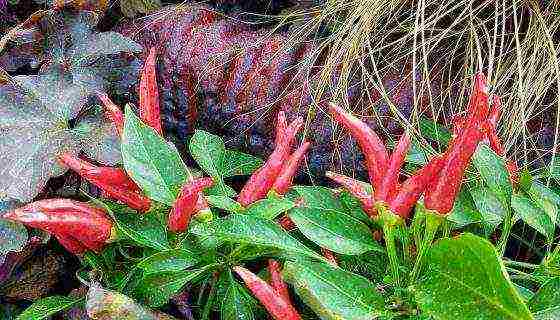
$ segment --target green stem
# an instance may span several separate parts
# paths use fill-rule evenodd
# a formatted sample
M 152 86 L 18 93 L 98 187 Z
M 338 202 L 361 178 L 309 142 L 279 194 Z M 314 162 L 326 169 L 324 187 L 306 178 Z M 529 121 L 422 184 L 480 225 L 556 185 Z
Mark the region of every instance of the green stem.
M 379 206 L 378 210 L 383 223 L 383 230 L 389 261 L 392 274 L 394 282 L 397 286 L 400 284 L 399 275 L 399 261 L 395 241 L 395 236 L 396 228 L 400 218 L 396 215 L 383 206 Z
M 418 275 L 421 269 L 424 258 L 426 254 L 427 250 L 435 237 L 437 231 L 444 220 L 442 216 L 436 213 L 426 212 L 425 215 L 425 223 L 424 236 L 421 242 L 421 246 L 418 249 L 418 253 L 410 278 L 410 283 L 415 282 Z
M 392 275 L 396 285 L 398 286 L 400 282 L 399 279 L 399 271 L 398 273 L 399 268 L 398 257 L 395 242 L 395 236 L 394 234 L 395 230 L 395 226 L 390 224 L 384 224 L 383 229 L 386 244 Z
M 504 224 L 501 236 L 500 237 L 498 244 L 499 253 L 501 257 L 503 257 L 511 230 L 512 226 L 512 213 L 509 207 L 508 207 L 506 211 L 506 215 L 504 219 Z
M 211 284 L 210 290 L 202 315 L 201 319 L 205 319 L 203 320 L 209 319 L 212 305 L 216 294 L 218 274 L 214 274 L 213 277 Z
M 518 261 L 510 260 L 505 260 L 503 261 L 506 266 L 508 266 L 519 267 L 529 269 L 535 269 L 539 268 L 539 265 Z

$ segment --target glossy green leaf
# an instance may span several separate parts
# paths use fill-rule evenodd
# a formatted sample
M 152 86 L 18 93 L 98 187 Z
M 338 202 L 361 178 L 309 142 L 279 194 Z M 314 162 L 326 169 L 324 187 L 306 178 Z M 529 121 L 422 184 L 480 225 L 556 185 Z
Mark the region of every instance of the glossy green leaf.
M 177 293 L 188 283 L 194 280 L 208 271 L 208 270 L 214 266 L 206 266 L 205 268 L 189 271 L 183 271 L 152 273 L 144 276 L 136 288 L 135 293 L 140 301 L 150 307 L 155 308 L 159 307 L 167 303 L 171 297 Z
M 172 206 L 182 185 L 187 181 L 191 174 L 181 158 L 179 153 L 175 147 L 166 141 L 152 128 L 143 123 L 133 112 L 130 105 L 126 105 L 125 122 L 122 141 L 122 153 L 124 166 L 127 172 L 132 178 L 149 197 L 154 200 Z
M 552 220 L 558 225 L 560 225 L 560 216 L 558 212 L 560 205 L 560 195 L 556 194 L 553 190 L 541 183 L 534 180 L 527 191 L 534 203 L 546 212 Z
M 507 276 L 505 269 L 493 245 L 484 239 L 468 233 L 452 239 L 443 239 L 430 248 L 426 257 L 426 269 L 421 280 L 414 289 L 416 299 L 421 310 L 427 315 L 437 320 L 478 319 L 508 319 L 515 320 L 534 319 L 527 307 Z
M 448 221 L 455 223 L 457 227 L 462 227 L 466 226 L 470 224 L 482 222 L 482 218 L 480 212 L 478 212 L 470 192 L 466 188 L 462 188 L 455 201 L 454 206 L 451 212 L 447 217 Z M 474 195 L 477 195 L 477 192 L 475 191 Z
M 193 266 L 199 262 L 198 254 L 184 249 L 174 249 L 172 250 L 168 250 L 156 253 L 140 261 L 136 266 L 144 271 L 145 274 L 172 271 L 180 271 Z
M 419 128 L 422 136 L 431 140 L 439 142 L 443 145 L 447 145 L 451 139 L 451 133 L 446 128 L 430 119 L 423 117 L 419 118 Z
M 196 235 L 203 236 L 214 236 L 226 241 L 273 247 L 287 251 L 321 259 L 322 258 L 299 242 L 287 233 L 277 224 L 270 220 L 259 217 L 242 214 L 232 214 L 225 218 L 212 221 L 208 223 L 197 223 L 191 227 L 191 232 Z
M 289 216 L 299 229 L 306 237 L 320 246 L 341 254 L 360 254 L 374 250 L 382 250 L 381 246 L 373 240 L 371 231 L 364 223 L 347 212 L 339 200 L 335 197 L 330 189 L 321 187 L 308 187 L 298 186 L 293 188 L 303 199 L 303 203 L 294 208 L 289 212 Z
M 255 305 L 255 301 L 245 287 L 236 282 L 230 274 L 225 293 L 224 294 L 220 309 L 222 320 L 247 320 L 256 319 L 254 312 Z
M 560 309 L 560 278 L 553 278 L 544 284 L 531 299 L 528 304 L 529 307 L 532 312 L 539 312 L 557 309 Z
M 555 179 L 559 184 L 560 182 L 560 156 L 556 155 L 553 160 L 555 160 L 550 162 L 550 176 Z
M 511 205 L 514 211 L 520 216 L 523 221 L 532 227 L 540 233 L 551 240 L 554 235 L 555 225 L 550 216 L 542 209 L 537 206 L 527 197 L 523 195 L 519 194 L 514 194 L 511 199 Z
M 122 210 L 113 212 L 119 231 L 135 242 L 140 245 L 158 250 L 165 250 L 169 249 L 166 230 L 154 213 L 140 214 L 133 212 L 129 212 Z
M 495 193 L 488 188 L 483 187 L 481 188 L 472 189 L 470 192 L 480 216 L 482 224 L 487 235 L 491 234 L 495 229 L 503 220 L 506 214 L 506 210 L 502 202 Z
M 504 159 L 496 154 L 488 145 L 480 145 L 474 155 L 473 154 L 472 162 L 478 170 L 486 184 L 500 199 L 505 205 L 510 198 L 512 193 L 512 186 L 509 177 L 509 175 L 506 164 Z
M 83 300 L 81 297 L 76 298 L 61 296 L 52 296 L 43 298 L 36 301 L 15 319 L 17 320 L 45 320 L 50 319 L 51 316 L 61 311 L 68 309 L 79 302 Z
M 245 214 L 258 216 L 267 219 L 274 219 L 283 213 L 291 209 L 295 206 L 295 203 L 286 198 L 268 198 L 259 200 L 250 205 L 246 210 Z
M 205 197 L 209 204 L 214 207 L 230 212 L 239 213 L 244 211 L 245 210 L 241 204 L 233 200 L 229 197 L 225 196 L 221 196 L 211 195 Z
M 196 130 L 189 144 L 189 149 L 192 156 L 204 171 L 214 178 L 215 185 L 213 189 L 216 190 L 218 195 L 229 196 L 235 196 L 236 194 L 232 189 L 227 187 L 224 182 L 224 177 L 223 163 L 232 159 L 225 159 L 225 155 L 226 151 L 224 142 L 220 137 L 201 130 Z
M 237 176 L 250 175 L 259 168 L 263 165 L 264 161 L 254 156 L 237 151 L 233 150 L 226 150 L 223 163 L 223 173 L 224 177 L 230 177 Z
M 318 263 L 307 263 L 286 262 L 283 272 L 286 281 L 293 285 L 299 297 L 323 319 L 332 319 L 365 320 L 374 319 L 382 314 L 384 307 L 384 299 L 373 284 L 363 277 L 332 266 L 328 264 Z

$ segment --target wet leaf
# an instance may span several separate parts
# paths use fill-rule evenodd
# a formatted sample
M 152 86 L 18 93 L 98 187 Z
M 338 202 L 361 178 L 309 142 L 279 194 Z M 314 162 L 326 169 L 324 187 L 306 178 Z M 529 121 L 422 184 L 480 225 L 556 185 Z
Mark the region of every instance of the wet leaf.
M 154 213 L 140 214 L 133 212 L 122 210 L 113 212 L 113 214 L 116 219 L 118 229 L 129 238 L 140 245 L 158 250 L 165 250 L 169 249 L 169 244 L 167 240 L 167 235 L 165 227 Z
M 172 271 L 148 274 L 143 278 L 135 289 L 135 293 L 141 302 L 150 307 L 156 308 L 165 304 L 170 300 L 172 296 L 176 294 L 188 283 L 208 272 L 209 269 L 213 268 L 213 265 L 209 265 L 204 268 L 190 271 Z
M 383 314 L 384 299 L 377 291 L 374 285 L 365 278 L 333 266 L 329 264 L 317 263 L 307 263 L 286 262 L 283 273 L 287 281 L 293 285 L 299 297 L 303 299 L 322 319 L 351 319 L 355 320 L 364 319 L 373 319 Z
M 331 189 L 320 187 L 308 187 L 298 186 L 293 188 L 303 199 L 303 204 L 295 207 L 289 212 L 289 216 L 299 229 L 306 237 L 320 246 L 341 254 L 361 254 L 372 250 L 382 251 L 381 246 L 374 241 L 372 234 L 368 226 L 347 212 L 340 202 L 332 193 Z
M 142 122 L 133 112 L 130 105 L 126 105 L 125 122 L 123 134 L 122 153 L 124 166 L 126 170 L 131 177 L 146 194 L 153 200 L 172 206 L 182 186 L 192 174 L 191 174 L 181 158 L 179 153 L 175 147 L 168 143 L 152 128 Z
M 145 274 L 156 273 L 168 271 L 174 271 L 178 272 L 194 265 L 199 261 L 198 255 L 184 249 L 176 249 L 172 250 L 168 250 L 157 253 L 146 258 L 139 262 L 136 266 L 144 271 Z
M 15 319 L 17 320 L 45 320 L 50 319 L 51 316 L 61 311 L 68 309 L 74 305 L 82 301 L 84 299 L 80 297 L 51 296 L 36 301 Z
M 493 245 L 485 239 L 467 233 L 457 238 L 440 240 L 430 249 L 426 258 L 427 266 L 423 278 L 414 289 L 415 294 L 420 308 L 426 315 L 438 320 L 475 319 L 494 319 L 529 320 L 533 318 L 527 307 L 507 276 L 505 269 Z
M 511 205 L 514 211 L 520 216 L 523 221 L 532 227 L 547 238 L 547 239 L 551 240 L 554 235 L 555 228 L 555 224 L 549 215 L 541 208 L 536 205 L 527 197 L 523 195 L 517 194 L 512 196 L 511 201 Z
M 215 220 L 208 223 L 199 223 L 191 227 L 191 232 L 196 235 L 201 236 L 214 236 L 220 239 L 237 243 L 242 243 L 272 247 L 316 258 L 322 259 L 322 258 L 285 232 L 278 224 L 268 219 L 242 214 L 233 214 L 224 218 Z

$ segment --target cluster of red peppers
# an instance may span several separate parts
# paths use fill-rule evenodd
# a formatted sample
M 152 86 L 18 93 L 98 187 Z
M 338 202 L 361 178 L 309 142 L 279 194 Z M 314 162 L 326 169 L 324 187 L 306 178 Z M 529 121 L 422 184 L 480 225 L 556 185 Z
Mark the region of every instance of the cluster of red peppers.
M 268 269 L 270 276 L 270 284 L 269 284 L 247 269 L 240 266 L 232 268 L 236 273 L 244 282 L 248 288 L 261 303 L 269 313 L 275 320 L 299 320 L 301 318 L 291 301 L 287 287 L 282 277 L 280 270 L 280 266 L 278 262 L 273 259 L 269 260 Z
M 116 236 L 113 224 L 106 211 L 86 203 L 65 199 L 48 199 L 35 202 L 5 214 L 4 218 L 19 222 L 34 228 L 38 228 L 53 234 L 68 251 L 77 254 L 81 254 L 88 250 L 99 251 Z M 69 153 L 64 153 L 59 159 L 61 164 L 76 172 L 84 179 L 101 189 L 103 196 L 119 201 L 140 212 L 148 212 L 151 207 L 151 200 L 143 194 L 141 190 L 122 168 L 96 166 Z M 192 216 L 207 213 L 210 209 L 201 191 L 213 183 L 210 178 L 193 179 L 185 183 L 170 212 L 168 222 L 170 231 L 177 232 L 185 231 Z M 159 107 L 158 89 L 155 75 L 156 53 L 152 47 L 141 74 L 139 90 L 140 100 L 139 110 L 141 119 L 161 135 L 162 131 Z M 118 136 L 122 135 L 124 123 L 124 116 L 120 108 L 113 103 L 105 93 L 99 93 L 98 97 L 102 102 L 105 109 L 105 114 L 115 125 Z
M 475 75 L 475 84 L 470 99 L 466 117 L 456 118 L 453 138 L 444 154 L 435 157 L 413 175 L 401 183 L 399 180 L 400 170 L 410 146 L 410 138 L 407 133 L 402 135 L 391 156 L 376 133 L 363 122 L 341 108 L 331 103 L 329 110 L 335 119 L 349 130 L 358 143 L 364 154 L 370 182 L 375 190 L 372 196 L 362 182 L 328 171 L 327 176 L 345 187 L 360 200 L 363 208 L 370 216 L 377 216 L 377 210 L 380 205 L 387 207 L 392 213 L 406 219 L 422 194 L 424 193 L 424 206 L 428 209 L 444 215 L 450 212 L 460 188 L 464 173 L 478 145 L 483 139 L 487 139 L 494 150 L 500 155 L 504 155 L 504 149 L 495 131 L 501 107 L 499 97 L 493 96 L 492 107 L 490 104 L 486 78 L 481 72 Z M 516 174 L 516 166 L 510 161 L 509 170 L 513 181 Z
M 303 118 L 297 117 L 292 123 L 288 125 L 284 111 L 278 112 L 278 120 L 276 130 L 276 144 L 274 150 L 263 166 L 253 173 L 241 191 L 238 197 L 238 202 L 244 206 L 248 206 L 256 201 L 264 198 L 271 190 L 280 195 L 284 194 L 288 191 L 292 184 L 292 180 L 296 173 L 300 163 L 311 144 L 305 141 L 292 153 L 291 152 L 295 138 L 303 123 Z

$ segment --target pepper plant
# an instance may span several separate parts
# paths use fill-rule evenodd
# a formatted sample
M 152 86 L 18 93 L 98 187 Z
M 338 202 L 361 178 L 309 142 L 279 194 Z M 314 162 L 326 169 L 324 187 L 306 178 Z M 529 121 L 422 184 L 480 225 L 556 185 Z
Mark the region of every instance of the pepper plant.
M 155 71 L 156 49 L 152 49 L 140 77 L 139 108 L 127 104 L 124 112 L 102 94 L 106 116 L 120 135 L 123 167 L 96 166 L 72 153 L 63 153 L 57 160 L 102 190 L 102 198 L 85 201 L 62 199 L 40 200 L 9 211 L 4 218 L 52 233 L 62 246 L 79 257 L 83 267 L 76 274 L 90 288 L 86 297 L 53 296 L 35 302 L 17 319 L 43 319 L 72 306 L 83 306 L 91 319 L 122 319 L 125 314 L 131 319 L 174 319 L 163 311 L 169 303 L 179 299 L 197 319 L 264 319 L 268 315 L 275 319 L 542 319 L 552 318 L 560 304 L 548 294 L 558 288 L 559 252 L 556 246 L 538 265 L 508 260 L 503 254 L 515 220 L 521 220 L 546 237 L 548 246 L 552 246 L 560 196 L 554 190 L 527 173 L 519 175 L 506 160 L 495 131 L 500 107 L 498 98 L 490 95 L 484 75 L 477 73 L 465 117 L 457 118 L 446 151 L 434 156 L 406 179 L 401 179 L 402 167 L 417 137 L 405 132 L 390 155 L 379 136 L 359 119 L 332 103 L 327 109 L 334 119 L 354 136 L 363 151 L 369 175 L 369 184 L 333 172 L 326 174 L 344 188 L 293 185 L 293 178 L 312 142 L 295 143 L 304 119 L 287 120 L 283 112 L 278 112 L 275 148 L 266 161 L 226 148 L 221 137 L 197 130 L 189 142 L 190 154 L 199 168 L 188 168 L 175 146 L 164 139 L 161 128 Z M 250 176 L 244 186 L 236 189 L 228 184 L 235 176 Z M 501 224 L 501 235 L 494 244 L 486 238 Z

